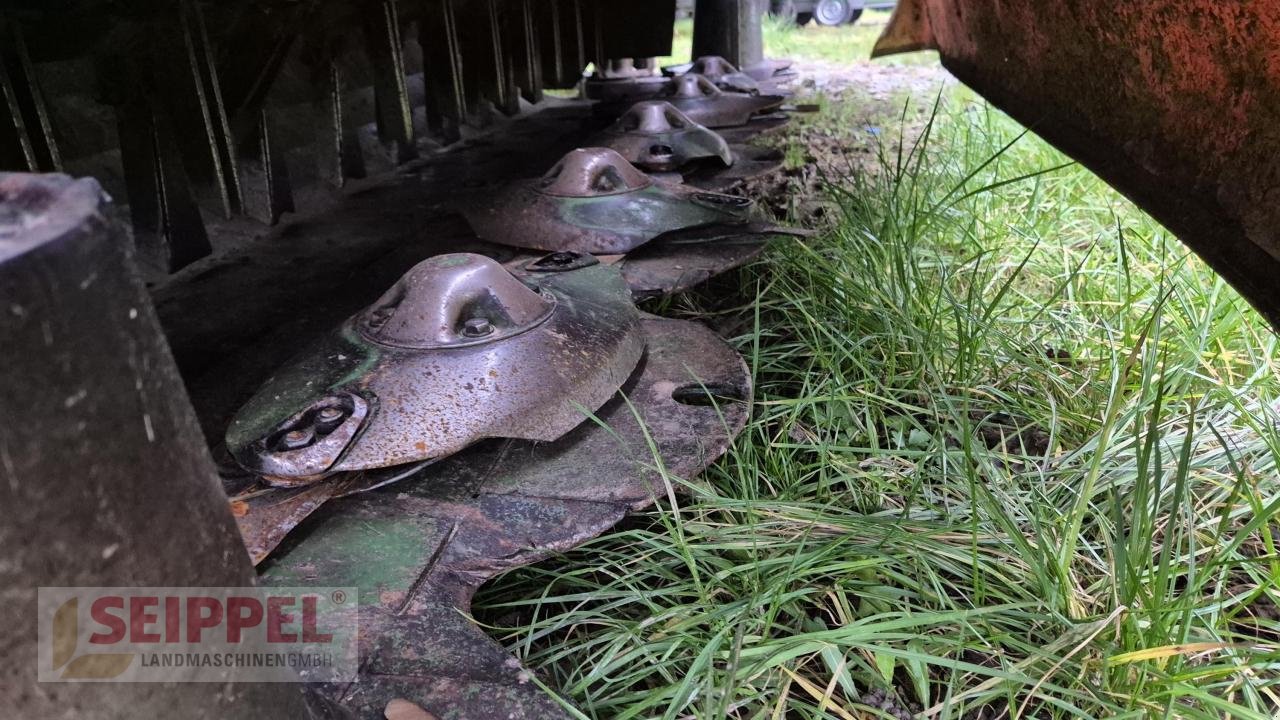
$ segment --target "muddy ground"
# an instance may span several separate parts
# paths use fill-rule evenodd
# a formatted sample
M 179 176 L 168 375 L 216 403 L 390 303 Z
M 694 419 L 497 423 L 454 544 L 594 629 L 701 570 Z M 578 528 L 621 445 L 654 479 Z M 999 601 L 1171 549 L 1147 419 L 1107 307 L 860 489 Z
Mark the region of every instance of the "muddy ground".
M 792 123 L 775 137 L 762 140 L 787 152 L 787 164 L 780 176 L 765 178 L 746 188 L 748 193 L 768 206 L 780 218 L 788 218 L 809 225 L 821 225 L 829 210 L 821 185 L 825 177 L 828 181 L 858 172 L 876 172 L 878 152 L 897 153 L 900 145 L 913 143 L 928 120 L 929 112 L 941 91 L 958 82 L 938 64 L 909 65 L 891 64 L 885 61 L 852 60 L 846 63 L 807 60 L 795 66 L 800 76 L 792 83 L 792 105 L 812 112 L 794 114 Z

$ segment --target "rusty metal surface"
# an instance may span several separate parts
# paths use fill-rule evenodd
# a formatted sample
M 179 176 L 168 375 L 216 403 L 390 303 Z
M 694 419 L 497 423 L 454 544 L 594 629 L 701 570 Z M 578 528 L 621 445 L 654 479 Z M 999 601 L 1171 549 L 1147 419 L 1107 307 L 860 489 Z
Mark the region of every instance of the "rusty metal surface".
M 759 92 L 761 88 L 760 83 L 752 76 L 741 71 L 721 56 L 702 56 L 687 64 L 663 67 L 663 72 L 668 75 L 675 76 L 691 73 L 702 75 L 722 89 L 736 92 L 751 93 Z
M 770 241 L 785 238 L 805 238 L 813 236 L 813 231 L 782 227 L 765 222 L 755 221 L 744 226 L 730 229 L 705 228 L 668 235 L 615 260 L 636 300 L 666 296 L 691 289 L 715 276 L 736 268 L 757 257 Z
M 369 402 L 359 394 L 346 390 L 330 390 L 275 424 L 269 434 L 248 443 L 231 446 L 233 453 L 244 467 L 269 478 L 274 485 L 284 486 L 305 485 L 324 475 L 344 454 L 363 428 L 369 414 Z M 277 394 L 269 387 L 263 389 L 269 393 L 272 401 L 278 401 L 291 396 L 289 391 Z M 324 377 L 317 374 L 317 381 Z M 284 406 L 286 411 L 293 406 Z
M 375 304 L 352 317 L 275 374 L 237 414 L 227 431 L 227 448 L 240 463 L 253 472 L 296 481 L 314 480 L 328 473 L 384 467 L 446 456 L 486 436 L 548 441 L 556 439 L 611 396 L 631 372 L 644 348 L 627 288 L 615 270 L 598 265 L 527 275 L 523 284 L 495 261 L 475 254 L 445 254 L 420 262 Z M 367 417 L 360 417 L 359 399 L 368 404 Z M 343 442 L 325 444 L 337 435 Z
M 735 160 L 729 167 L 702 166 L 693 168 L 684 175 L 684 182 L 691 186 L 718 192 L 727 192 L 737 189 L 747 181 L 757 179 L 778 171 L 783 165 L 784 155 L 781 150 L 753 145 L 732 145 L 731 150 Z
M 632 290 L 633 296 L 638 300 L 667 296 L 693 288 L 715 276 L 738 267 L 756 258 L 767 245 L 767 239 L 753 235 L 735 235 L 719 239 L 695 243 L 679 243 L 657 242 L 651 243 L 628 255 L 618 263 L 624 279 Z
M 528 680 L 528 672 L 465 617 L 476 587 L 499 572 L 533 562 L 604 532 L 631 510 L 646 506 L 667 492 L 648 444 L 651 439 L 669 474 L 690 479 L 723 453 L 747 420 L 750 374 L 740 357 L 711 331 L 695 323 L 647 317 L 641 322 L 649 348 L 645 358 L 619 394 L 596 413 L 603 426 L 588 421 L 554 443 L 490 440 L 430 466 L 393 487 L 327 503 L 264 565 L 263 580 L 269 584 L 332 582 L 360 587 L 361 682 L 322 689 L 361 717 L 380 718 L 390 700 L 403 698 L 438 716 L 475 719 L 564 717 L 565 712 Z
M 703 160 L 713 160 L 724 166 L 733 165 L 734 158 L 727 143 L 714 131 L 695 123 L 677 109 L 664 101 L 642 101 L 634 105 L 611 126 L 597 136 L 591 144 L 615 150 L 631 163 L 644 170 L 661 172 L 675 170 L 691 163 Z
M 291 488 L 273 487 L 264 483 L 255 483 L 240 494 L 231 496 L 230 505 L 246 549 L 254 566 L 261 563 L 284 539 L 296 527 L 329 500 L 341 495 L 348 481 L 335 480 Z
M 750 200 L 657 181 L 643 174 L 614 151 L 606 148 L 586 148 L 570 152 L 542 178 L 515 182 L 496 192 L 479 192 L 461 203 L 459 208 L 480 238 L 500 244 L 555 252 L 564 251 L 598 254 L 622 254 L 664 233 L 702 226 L 748 222 L 752 207 Z
M 257 565 L 264 561 L 297 526 L 329 500 L 376 489 L 395 483 L 419 471 L 432 461 L 425 461 L 393 467 L 339 474 L 320 481 L 292 486 L 282 486 L 260 477 L 241 478 L 234 471 L 224 477 L 224 486 L 230 497 L 230 504 L 239 532 L 253 564 Z
M 606 150 L 587 148 L 569 153 L 552 167 L 538 182 L 538 191 L 544 195 L 566 198 L 589 198 L 624 194 L 649 187 L 651 183 L 647 176 L 613 152 Z
M 556 306 L 556 298 L 524 285 L 491 258 L 471 253 L 448 253 L 419 263 L 355 321 L 354 326 L 364 338 L 379 345 L 408 349 L 445 349 L 492 343 L 529 331 L 548 320 Z
M 688 290 L 713 277 L 738 267 L 756 257 L 770 240 L 786 237 L 803 238 L 813 235 L 810 231 L 788 228 L 761 221 L 752 221 L 742 225 L 707 227 L 667 234 L 624 255 L 601 255 L 598 260 L 618 268 L 636 300 L 666 296 Z M 527 267 L 541 259 L 560 256 L 593 258 L 569 253 L 556 253 L 549 256 L 528 252 L 514 254 L 505 264 L 515 272 L 528 272 Z
M 709 80 L 700 75 L 689 73 L 671 78 L 660 97 L 679 109 L 693 121 L 710 128 L 731 127 L 745 125 L 754 115 L 780 107 L 785 98 L 779 95 L 756 95 L 723 91 Z
M 912 0 L 900 3 L 875 50 L 877 54 L 936 47 L 947 69 L 1022 123 L 1085 165 L 1152 214 L 1236 287 L 1270 322 L 1280 329 L 1280 113 L 1280 0 L 1223 3 L 1216 0 L 1045 0 L 990 3 L 967 0 Z

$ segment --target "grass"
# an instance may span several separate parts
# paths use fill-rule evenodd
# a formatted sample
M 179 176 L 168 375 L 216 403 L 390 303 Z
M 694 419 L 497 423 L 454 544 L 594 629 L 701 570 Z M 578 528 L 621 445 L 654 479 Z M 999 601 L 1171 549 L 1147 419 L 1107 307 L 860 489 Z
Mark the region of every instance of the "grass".
M 664 311 L 696 319 L 728 314 L 745 320 L 745 329 L 732 339 L 756 375 L 753 420 L 728 454 L 694 483 L 669 478 L 690 492 L 677 504 L 664 503 L 614 532 L 547 563 L 509 573 L 483 589 L 476 615 L 554 689 L 594 718 L 876 718 L 906 708 L 925 718 L 1270 718 L 1280 709 L 1279 473 L 1280 423 L 1275 337 L 1257 314 L 1161 227 L 1080 167 L 961 90 L 947 90 L 918 129 L 895 138 L 894 120 L 886 117 L 873 162 L 854 162 L 824 184 L 836 217 L 820 238 L 780 244 L 740 275 L 741 299 L 690 295 Z M 800 121 L 844 128 L 834 99 L 832 114 Z
M 890 17 L 889 11 L 867 10 L 855 24 L 833 27 L 822 27 L 812 22 L 804 27 L 798 28 L 766 15 L 763 20 L 764 41 L 770 57 L 802 58 L 808 62 L 821 61 L 843 64 L 852 59 L 869 59 L 874 42 Z M 686 19 L 676 21 L 671 54 L 658 59 L 660 66 L 688 61 L 692 46 L 692 20 Z M 887 64 L 923 64 L 936 62 L 936 53 L 925 52 L 891 57 L 880 62 Z

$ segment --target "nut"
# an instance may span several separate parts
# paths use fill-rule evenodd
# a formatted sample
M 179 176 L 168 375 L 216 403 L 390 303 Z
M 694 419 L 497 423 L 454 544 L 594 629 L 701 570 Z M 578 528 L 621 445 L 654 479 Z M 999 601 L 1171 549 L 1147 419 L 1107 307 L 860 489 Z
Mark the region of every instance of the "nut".
M 308 446 L 314 439 L 314 431 L 308 427 L 306 428 L 296 428 L 287 432 L 279 439 L 279 450 L 293 450 Z
M 316 413 L 314 420 L 317 431 L 323 434 L 326 434 L 337 428 L 345 419 L 347 414 L 343 408 L 334 406 L 328 406 L 319 409 Z
M 465 321 L 463 328 L 463 335 L 470 338 L 478 338 L 486 336 L 492 333 L 495 330 L 489 320 L 485 318 L 472 318 Z

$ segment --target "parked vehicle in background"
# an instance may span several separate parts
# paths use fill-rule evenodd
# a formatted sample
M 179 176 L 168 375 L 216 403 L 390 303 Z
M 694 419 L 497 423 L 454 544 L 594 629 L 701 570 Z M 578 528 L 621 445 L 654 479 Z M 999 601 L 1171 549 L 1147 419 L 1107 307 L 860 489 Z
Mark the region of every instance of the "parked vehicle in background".
M 865 9 L 892 9 L 896 4 L 896 0 L 771 0 L 769 8 L 770 16 L 792 20 L 798 25 L 803 26 L 815 20 L 819 25 L 834 26 L 855 22 L 862 14 Z

